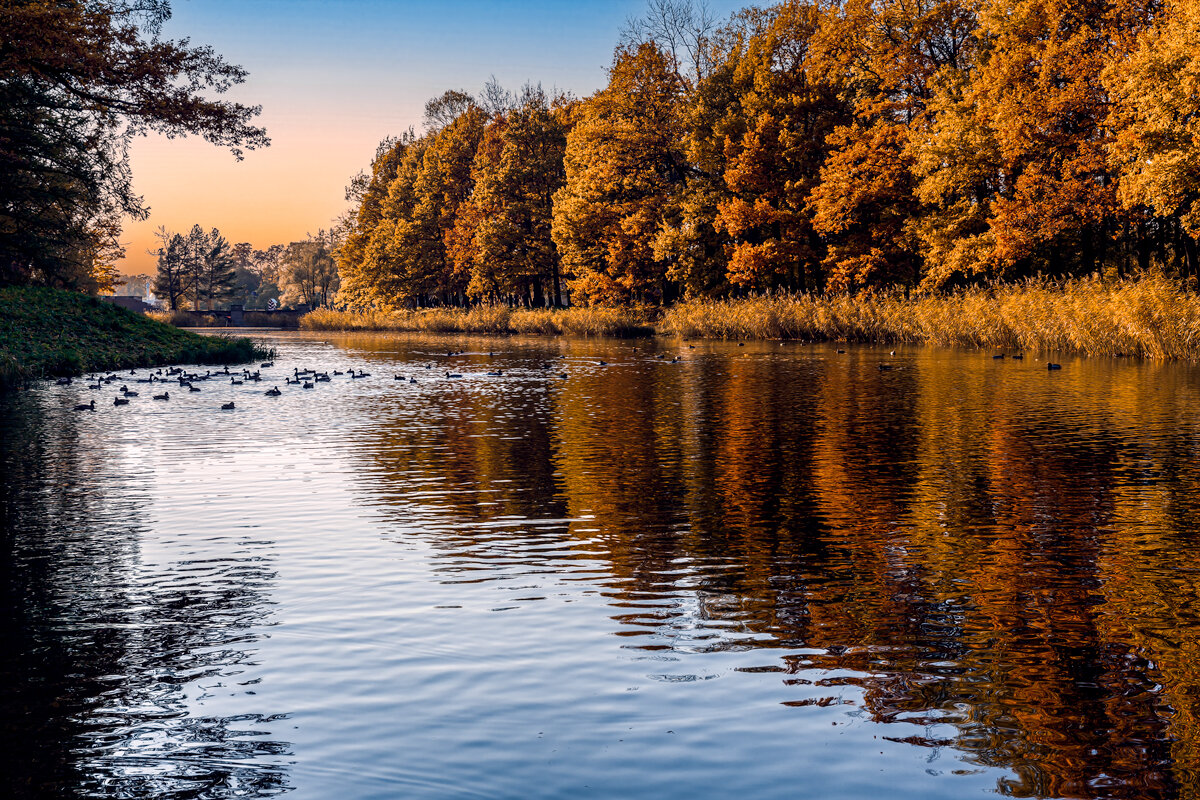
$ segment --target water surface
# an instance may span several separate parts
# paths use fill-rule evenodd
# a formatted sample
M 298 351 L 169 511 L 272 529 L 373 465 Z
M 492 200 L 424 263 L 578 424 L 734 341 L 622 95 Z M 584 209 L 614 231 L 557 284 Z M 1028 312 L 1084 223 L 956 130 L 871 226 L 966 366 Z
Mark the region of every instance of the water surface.
M 1193 797 L 1200 793 L 1200 558 L 1200 426 L 1196 368 L 1145 362 L 1065 359 L 1062 371 L 982 353 L 781 344 L 281 334 L 268 337 L 280 354 L 262 384 L 231 385 L 223 375 L 157 403 L 147 383 L 128 407 L 111 406 L 114 389 L 48 386 L 0 398 L 0 618 L 0 796 L 189 798 L 750 797 L 758 798 Z M 283 380 L 303 367 L 372 373 L 301 388 Z M 95 396 L 96 413 L 70 411 Z

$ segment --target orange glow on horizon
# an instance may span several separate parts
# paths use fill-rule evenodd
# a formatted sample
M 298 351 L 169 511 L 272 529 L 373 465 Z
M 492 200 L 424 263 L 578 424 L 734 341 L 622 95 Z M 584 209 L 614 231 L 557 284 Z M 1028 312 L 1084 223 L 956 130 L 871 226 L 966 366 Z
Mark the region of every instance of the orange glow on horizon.
M 304 239 L 308 233 L 329 227 L 334 219 L 349 209 L 343 193 L 352 176 L 369 165 L 379 140 L 387 135 L 333 125 L 302 125 L 273 124 L 264 120 L 273 141 L 268 149 L 247 152 L 240 163 L 229 152 L 195 137 L 171 140 L 158 136 L 137 140 L 130 149 L 135 188 L 151 211 L 147 221 L 126 220 L 121 237 L 127 256 L 117 265 L 122 274 L 155 274 L 155 258 L 147 253 L 156 246 L 155 231 L 162 225 L 175 232 L 186 232 L 194 224 L 218 228 L 231 243 L 249 242 L 257 248 Z

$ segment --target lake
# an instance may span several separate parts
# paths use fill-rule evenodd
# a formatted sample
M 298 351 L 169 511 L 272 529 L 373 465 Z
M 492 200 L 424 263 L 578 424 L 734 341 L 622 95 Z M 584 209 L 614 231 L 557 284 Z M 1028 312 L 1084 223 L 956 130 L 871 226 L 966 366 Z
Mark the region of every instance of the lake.
M 260 383 L 136 384 L 149 370 L 120 376 L 140 396 L 113 407 L 117 386 L 47 385 L 0 398 L 0 625 L 0 795 L 7 797 L 184 798 L 737 798 L 1194 797 L 1200 792 L 1200 373 L 1194 366 L 1105 359 L 994 359 L 992 352 L 765 343 L 305 334 L 261 334 L 279 355 Z M 303 368 L 346 372 L 308 390 L 284 381 Z M 96 398 L 95 413 L 71 408 Z

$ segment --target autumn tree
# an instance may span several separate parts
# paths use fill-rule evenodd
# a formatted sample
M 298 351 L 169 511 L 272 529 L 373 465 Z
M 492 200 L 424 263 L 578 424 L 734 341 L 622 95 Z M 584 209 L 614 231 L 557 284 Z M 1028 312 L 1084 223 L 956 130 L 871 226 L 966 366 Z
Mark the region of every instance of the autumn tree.
M 1107 125 L 1109 101 L 1099 76 L 1108 63 L 1121 60 L 1137 32 L 1148 24 L 1154 0 L 1025 0 L 1013 3 L 994 0 L 981 4 L 978 19 L 979 61 L 968 75 L 941 81 L 930 105 L 937 107 L 929 132 L 917 146 L 918 192 L 931 211 L 919 227 L 926 264 L 925 285 L 935 286 L 972 273 L 1014 278 L 1041 270 L 1059 274 L 1090 271 L 1106 260 L 1108 244 L 1129 223 L 1119 215 L 1115 177 L 1108 161 L 1112 132 Z
M 679 136 L 682 126 L 682 87 L 672 59 L 653 43 L 643 43 L 635 49 L 618 48 L 606 87 L 582 103 L 578 120 L 565 141 L 565 185 L 555 193 L 552 234 L 574 294 L 587 302 L 604 303 L 671 301 L 678 290 L 667 280 L 665 266 L 655 255 L 654 242 L 666 219 L 676 212 L 675 203 L 688 167 Z
M 473 195 L 459 216 L 464 228 L 471 228 L 472 293 L 497 295 L 507 293 L 532 306 L 562 305 L 559 257 L 551 234 L 554 193 L 562 186 L 566 134 L 562 121 L 556 116 L 542 87 L 527 86 L 520 96 L 519 104 L 505 116 L 495 119 L 481 141 L 473 167 Z
M 245 70 L 227 63 L 210 48 L 160 38 L 161 25 L 171 14 L 166 0 L 64 0 L 60 2 L 19 2 L 6 4 L 0 16 L 0 273 L 0 283 L 39 283 L 89 290 L 112 278 L 111 264 L 122 214 L 144 219 L 147 211 L 132 187 L 126 147 L 133 136 L 152 131 L 171 136 L 193 134 L 230 149 L 240 159 L 242 149 L 268 145 L 264 131 L 249 124 L 258 109 L 205 97 L 204 92 L 221 93 L 245 78 Z
M 337 255 L 341 282 L 339 301 L 349 306 L 363 308 L 387 307 L 395 293 L 385 283 L 389 274 L 387 260 L 381 258 L 383 247 L 381 239 L 388 235 L 382 228 L 395 226 L 384 219 L 384 209 L 391 187 L 416 140 L 415 134 L 410 130 L 400 137 L 384 139 L 378 146 L 369 174 L 361 173 L 353 178 L 346 191 L 346 199 L 356 204 L 345 240 Z
M 1182 273 L 1200 275 L 1200 254 L 1196 245 L 1200 234 L 1200 50 L 1200 5 L 1184 0 L 1168 3 L 1151 27 L 1138 38 L 1128 58 L 1111 62 L 1102 76 L 1112 98 L 1108 121 L 1115 134 L 1109 146 L 1109 156 L 1119 177 L 1118 199 L 1124 209 L 1157 217 L 1159 259 L 1165 264 L 1172 253 Z
M 694 152 L 710 154 L 706 163 L 721 173 L 713 226 L 727 237 L 727 279 L 732 284 L 759 290 L 778 286 L 802 290 L 824 289 L 824 245 L 814 227 L 808 199 L 818 184 L 827 149 L 826 138 L 849 114 L 837 85 L 817 78 L 809 63 L 812 41 L 823 19 L 818 5 L 790 1 L 770 9 L 733 41 L 722 62 L 700 90 L 702 107 L 717 111 L 696 121 Z
M 389 196 L 391 215 L 396 223 L 390 246 L 392 263 L 400 267 L 399 288 L 403 295 L 415 298 L 422 306 L 432 301 L 457 305 L 464 302 L 470 275 L 451 259 L 448 251 L 458 213 L 472 193 L 471 169 L 486 121 L 486 114 L 472 103 L 466 105 L 458 116 L 430 136 L 412 175 L 412 184 L 402 184 L 394 196 Z
M 851 102 L 853 118 L 830 133 L 826 140 L 828 152 L 810 200 L 814 227 L 828 245 L 825 263 L 830 289 L 846 289 L 869 285 L 912 284 L 920 278 L 921 258 L 913 227 L 919 215 L 913 139 L 928 131 L 935 82 L 966 74 L 975 59 L 975 18 L 972 5 L 964 0 L 851 0 L 829 7 L 814 38 L 810 65 L 825 81 L 839 85 Z

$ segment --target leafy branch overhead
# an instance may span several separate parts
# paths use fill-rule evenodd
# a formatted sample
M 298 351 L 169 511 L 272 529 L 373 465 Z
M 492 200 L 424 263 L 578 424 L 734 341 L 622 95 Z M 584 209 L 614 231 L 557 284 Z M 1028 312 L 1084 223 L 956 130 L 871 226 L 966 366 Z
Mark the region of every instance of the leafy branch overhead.
M 96 252 L 114 243 L 121 215 L 144 218 L 148 211 L 133 190 L 126 149 L 131 137 L 152 132 L 171 137 L 195 134 L 241 158 L 246 150 L 268 146 L 267 132 L 251 123 L 261 109 L 213 97 L 244 81 L 247 72 L 223 59 L 209 47 L 161 38 L 162 25 L 171 15 L 166 0 L 67 0 L 6 2 L 0 12 L 0 240 L 0 283 L 43 283 L 84 289 L 111 279 L 111 262 L 97 265 Z

